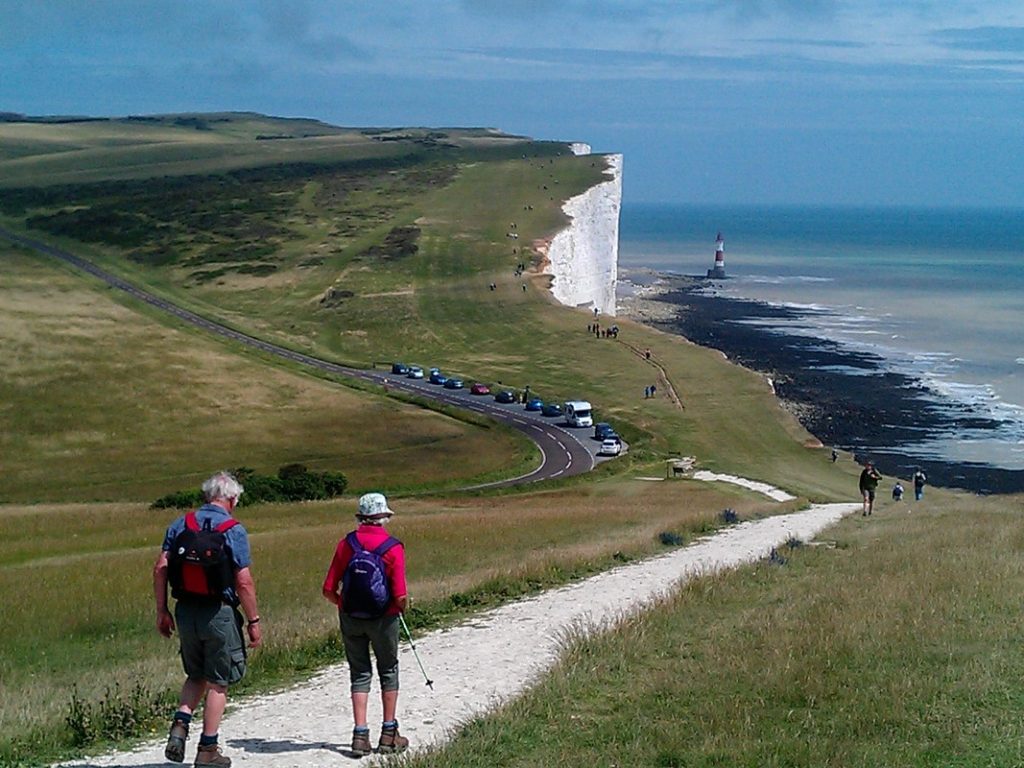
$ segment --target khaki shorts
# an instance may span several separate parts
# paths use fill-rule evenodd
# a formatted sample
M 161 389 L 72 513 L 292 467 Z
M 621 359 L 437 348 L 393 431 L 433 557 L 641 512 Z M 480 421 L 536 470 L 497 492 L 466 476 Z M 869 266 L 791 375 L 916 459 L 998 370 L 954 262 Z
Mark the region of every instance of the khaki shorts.
M 382 691 L 399 690 L 399 669 L 398 656 L 399 634 L 399 620 L 397 615 L 371 619 L 355 618 L 339 611 L 339 617 L 346 655 L 350 669 L 351 692 L 369 692 L 372 678 L 371 646 L 375 658 Z
M 235 608 L 225 604 L 191 601 L 178 601 L 175 610 L 175 617 L 180 640 L 180 652 L 185 673 L 191 680 L 203 680 L 217 685 L 228 686 L 241 680 L 246 670 L 246 653 L 241 631 L 242 617 Z

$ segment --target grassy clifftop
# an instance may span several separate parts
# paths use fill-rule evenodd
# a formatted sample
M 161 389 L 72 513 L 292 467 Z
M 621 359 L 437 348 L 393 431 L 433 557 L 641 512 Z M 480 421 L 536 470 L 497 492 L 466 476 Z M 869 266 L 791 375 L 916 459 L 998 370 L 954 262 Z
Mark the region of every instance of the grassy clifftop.
M 21 156 L 0 161 L 0 215 L 7 224 L 65 246 L 206 315 L 297 349 L 355 364 L 404 359 L 486 382 L 525 386 L 551 401 L 583 396 L 595 402 L 601 419 L 614 421 L 634 446 L 631 462 L 656 462 L 675 454 L 695 455 L 704 465 L 767 479 L 815 497 L 833 497 L 848 480 L 839 473 L 823 471 L 817 453 L 802 446 L 808 436 L 778 407 L 764 382 L 707 351 L 624 321 L 618 341 L 597 340 L 587 334 L 588 314 L 552 302 L 535 247 L 567 224 L 561 204 L 604 178 L 605 164 L 600 156 L 574 157 L 564 143 L 541 142 L 479 129 L 342 129 L 314 122 L 241 115 L 174 116 L 74 123 L 0 123 L 0 135 L 21 140 Z M 678 392 L 681 401 L 643 399 L 644 388 L 662 378 Z M 642 360 L 637 350 L 651 348 L 658 367 Z
M 0 514 L 14 533 L 0 550 L 0 600 L 8 609 L 0 671 L 0 763 L 25 764 L 101 738 L 131 736 L 101 709 L 121 705 L 111 680 L 126 692 L 141 681 L 158 696 L 180 681 L 173 650 L 153 631 L 148 569 L 171 513 L 146 509 L 155 496 L 194 485 L 212 469 L 243 464 L 267 473 L 290 461 L 348 473 L 354 491 L 378 488 L 401 498 L 394 531 L 408 540 L 418 627 L 661 550 L 663 531 L 679 541 L 720 524 L 722 507 L 734 507 L 745 518 L 793 508 L 735 488 L 694 482 L 638 483 L 636 477 L 664 476 L 666 458 L 692 454 L 702 466 L 766 480 L 813 499 L 849 499 L 856 484 L 853 463 L 830 464 L 757 376 L 685 341 L 623 320 L 618 340 L 601 340 L 586 332 L 591 313 L 557 305 L 550 297 L 536 247 L 567 224 L 561 204 L 604 178 L 602 157 L 573 157 L 566 146 L 477 130 L 433 129 L 357 130 L 251 115 L 187 115 L 97 121 L 0 121 L 0 223 L 71 250 L 209 317 L 302 351 L 359 365 L 401 359 L 486 382 L 525 387 L 549 401 L 585 396 L 631 443 L 629 455 L 569 484 L 479 496 L 443 492 L 472 480 L 517 474 L 536 459 L 531 447 L 502 430 L 457 421 L 367 390 L 342 388 L 204 337 L 47 258 L 8 246 L 0 248 L 6 276 L 0 290 L 0 454 L 0 501 Z M 246 508 L 268 638 L 247 680 L 256 689 L 338 657 L 336 622 L 317 590 L 336 538 L 351 521 L 352 498 L 341 501 Z M 113 724 L 113 733 L 74 734 L 68 724 L 70 690 Z M 139 723 L 164 722 L 160 707 L 140 714 Z M 659 398 L 644 399 L 644 387 L 657 382 Z
M 400 358 L 481 380 L 523 386 L 549 400 L 586 396 L 630 440 L 630 454 L 571 484 L 480 496 L 442 492 L 476 478 L 513 474 L 536 458 L 517 437 L 288 370 L 183 328 L 45 258 L 4 245 L 0 304 L 0 501 L 0 516 L 8 533 L 0 545 L 0 765 L 26 765 L 163 728 L 180 672 L 173 650 L 153 631 L 149 568 L 170 513 L 145 507 L 155 495 L 193 486 L 214 467 L 244 463 L 264 472 L 293 461 L 349 473 L 354 491 L 371 485 L 398 497 L 393 531 L 408 542 L 416 630 L 640 556 L 719 525 L 725 505 L 747 518 L 793 508 L 723 484 L 637 481 L 664 474 L 665 458 L 692 454 L 702 466 L 771 482 L 810 499 L 849 499 L 856 494 L 856 467 L 846 459 L 832 466 L 757 376 L 685 341 L 623 320 L 614 342 L 585 333 L 590 315 L 552 302 L 533 247 L 566 224 L 560 205 L 603 177 L 601 157 L 572 157 L 565 146 L 477 130 L 349 130 L 308 121 L 229 114 L 90 120 L 0 118 L 0 222 L 66 247 L 206 315 L 295 348 L 357 364 Z M 635 617 L 600 641 L 572 643 L 562 667 L 521 701 L 466 728 L 451 749 L 426 756 L 417 765 L 565 764 L 570 765 L 1012 765 L 1020 761 L 1019 565 L 1020 499 L 983 499 L 933 489 L 915 506 L 880 501 L 873 518 L 848 518 L 831 533 L 832 547 L 800 547 L 778 561 L 699 581 L 649 615 Z M 354 502 L 350 500 L 246 507 L 267 638 L 245 682 L 257 691 L 339 657 L 336 621 L 317 590 L 335 541 L 350 523 Z M 650 383 L 659 383 L 659 398 L 642 398 Z

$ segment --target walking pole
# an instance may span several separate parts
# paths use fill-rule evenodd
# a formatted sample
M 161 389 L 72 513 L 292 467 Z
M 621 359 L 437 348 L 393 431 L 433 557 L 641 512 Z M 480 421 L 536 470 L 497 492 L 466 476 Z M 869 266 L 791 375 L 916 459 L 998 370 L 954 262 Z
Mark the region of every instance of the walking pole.
M 426 684 L 433 691 L 433 682 L 427 675 L 424 668 L 417 651 L 416 646 L 413 640 L 409 629 L 404 617 L 404 614 L 400 613 L 399 616 L 401 624 L 404 629 L 415 657 L 424 676 Z

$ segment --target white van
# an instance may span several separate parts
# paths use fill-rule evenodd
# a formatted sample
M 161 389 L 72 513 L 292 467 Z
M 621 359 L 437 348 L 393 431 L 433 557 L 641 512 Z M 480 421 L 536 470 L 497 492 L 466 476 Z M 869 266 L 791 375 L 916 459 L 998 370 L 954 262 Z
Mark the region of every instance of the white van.
M 578 427 L 593 427 L 592 407 L 590 403 L 586 401 L 565 401 L 563 410 L 566 422 L 569 426 Z

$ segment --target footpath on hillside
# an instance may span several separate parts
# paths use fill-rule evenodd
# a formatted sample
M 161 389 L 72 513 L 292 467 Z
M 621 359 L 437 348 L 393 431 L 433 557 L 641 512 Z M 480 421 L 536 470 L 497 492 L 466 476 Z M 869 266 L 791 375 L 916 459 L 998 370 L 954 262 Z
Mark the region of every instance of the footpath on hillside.
M 805 542 L 860 507 L 857 502 L 815 505 L 803 511 L 737 524 L 670 553 L 619 567 L 579 582 L 476 615 L 461 624 L 416 638 L 416 648 L 434 687 L 428 688 L 410 647 L 403 641 L 401 656 L 402 687 L 399 708 L 401 731 L 410 738 L 412 751 L 445 742 L 459 725 L 524 692 L 557 662 L 567 631 L 596 632 L 611 626 L 628 612 L 649 605 L 670 592 L 680 582 L 761 559 L 793 537 Z M 347 757 L 352 728 L 346 663 L 329 666 L 308 681 L 282 692 L 248 699 L 231 708 L 221 727 L 222 745 L 236 766 L 284 766 L 337 768 Z M 166 766 L 163 737 L 132 750 L 65 764 L 79 766 Z M 375 744 L 381 716 L 376 678 L 369 718 Z M 388 758 L 373 755 L 362 760 L 363 765 L 382 765 Z M 195 738 L 188 742 L 187 765 L 194 758 Z

